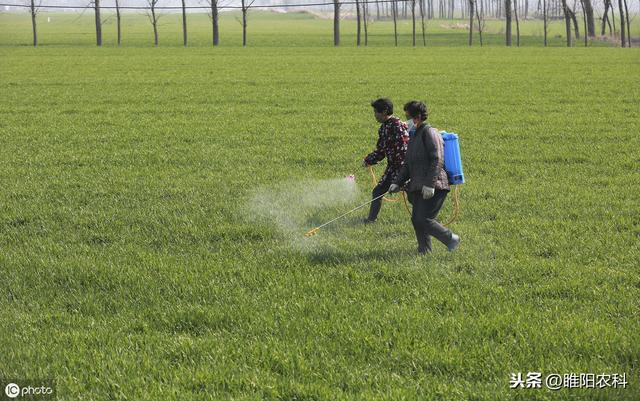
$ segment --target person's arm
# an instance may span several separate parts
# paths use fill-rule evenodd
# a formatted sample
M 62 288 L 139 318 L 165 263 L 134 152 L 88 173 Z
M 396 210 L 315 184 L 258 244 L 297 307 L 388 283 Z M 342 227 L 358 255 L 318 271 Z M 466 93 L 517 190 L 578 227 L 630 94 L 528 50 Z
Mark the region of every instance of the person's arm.
M 431 188 L 435 188 L 435 182 L 443 166 L 443 146 L 442 141 L 438 142 L 436 137 L 431 133 L 431 129 L 427 128 L 425 131 L 424 143 L 425 153 L 425 157 L 427 161 L 425 175 L 425 185 Z
M 397 185 L 400 187 L 404 186 L 409 179 L 409 172 L 408 167 L 406 163 L 403 163 L 402 167 L 400 169 L 396 178 L 393 182 L 393 184 Z
M 399 120 L 394 126 L 394 131 L 393 152 L 399 156 L 395 158 L 397 163 L 394 167 L 398 172 L 396 178 L 393 183 L 401 187 L 404 186 L 409 179 L 409 171 L 405 161 L 407 148 L 407 144 L 409 141 L 409 135 L 407 131 L 407 125 Z
M 381 161 L 385 158 L 384 139 L 380 134 L 375 149 L 365 157 L 364 162 L 366 166 L 374 165 Z

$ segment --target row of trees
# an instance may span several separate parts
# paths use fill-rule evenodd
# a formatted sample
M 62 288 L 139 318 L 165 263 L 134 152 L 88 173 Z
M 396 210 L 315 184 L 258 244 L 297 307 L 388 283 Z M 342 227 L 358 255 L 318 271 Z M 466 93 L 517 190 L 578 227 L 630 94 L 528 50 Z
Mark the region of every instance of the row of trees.
M 473 5 L 467 0 L 433 0 L 422 0 L 419 5 L 424 11 L 426 19 L 453 19 L 460 18 L 464 19 L 469 18 L 471 12 L 475 13 L 475 5 Z M 395 3 L 390 0 L 375 0 L 367 2 L 365 1 L 361 2 L 368 9 L 370 4 L 375 5 L 375 11 L 367 12 L 371 19 L 380 20 L 389 19 L 393 17 L 393 13 L 396 12 L 398 17 L 408 19 L 410 15 L 412 4 L 410 0 L 399 0 Z M 505 17 L 505 4 L 504 0 L 478 0 L 478 7 L 482 14 L 489 18 L 501 19 Z M 560 17 L 562 14 L 561 0 L 553 0 L 549 2 L 548 12 L 550 16 Z M 531 5 L 528 0 L 525 0 L 517 4 L 517 11 L 527 20 L 530 16 Z M 542 0 L 538 0 L 535 14 L 537 18 L 542 16 Z M 347 4 L 351 4 L 355 2 L 351 0 Z
M 561 0 L 562 11 L 565 22 L 566 38 L 567 47 L 571 47 L 573 43 L 572 32 L 572 24 L 576 39 L 580 39 L 580 31 L 578 19 L 576 16 L 577 1 L 574 0 L 573 8 L 569 6 L 567 0 Z M 590 0 L 579 0 L 582 13 L 584 32 L 583 30 L 584 45 L 588 47 L 588 39 L 596 36 L 596 32 L 594 12 L 593 6 Z M 618 6 L 620 25 L 620 38 L 622 47 L 631 47 L 630 22 L 627 0 L 618 0 Z M 517 11 L 516 0 L 505 0 L 506 20 L 506 32 L 507 30 L 506 42 L 507 46 L 511 46 L 511 31 L 512 17 L 511 13 L 510 2 L 513 1 L 514 9 L 514 15 L 516 23 L 518 46 L 520 39 L 518 14 Z M 615 18 L 612 0 L 604 0 L 605 10 L 602 19 L 602 35 L 606 34 L 606 25 L 608 22 L 610 33 L 615 33 Z M 547 45 L 547 32 L 549 13 L 546 0 L 542 0 L 544 27 L 544 44 Z M 611 28 L 611 21 L 613 21 L 613 32 Z M 611 19 L 608 16 L 610 11 Z
M 426 20 L 435 18 L 434 0 L 351 0 L 347 1 L 333 0 L 334 46 L 340 46 L 340 32 L 341 10 L 345 4 L 354 4 L 357 23 L 356 46 L 362 46 L 364 36 L 364 46 L 368 45 L 368 24 L 372 20 L 393 19 L 395 45 L 398 46 L 398 18 L 412 18 L 412 45 L 417 46 L 417 18 L 420 17 L 421 41 L 423 46 L 427 45 L 426 28 Z M 516 45 L 520 46 L 520 17 L 529 18 L 529 0 L 461 0 L 460 16 L 468 19 L 468 44 L 473 45 L 474 32 L 478 33 L 480 46 L 483 45 L 483 32 L 485 25 L 485 18 L 504 18 L 506 23 L 505 30 L 507 46 L 512 46 L 513 38 L 512 26 L 515 18 L 516 34 Z M 593 5 L 590 0 L 574 0 L 573 8 L 568 5 L 566 0 L 538 0 L 536 16 L 544 20 L 544 46 L 548 45 L 548 20 L 561 17 L 565 20 L 567 46 L 573 46 L 573 36 L 580 40 L 580 30 L 576 10 L 578 1 L 582 11 L 584 30 L 584 44 L 588 46 L 588 39 L 595 37 L 596 31 Z M 603 0 L 604 4 L 601 32 L 605 35 L 607 26 L 610 33 L 616 34 L 615 3 L 617 1 L 620 38 L 622 47 L 631 47 L 630 22 L 627 0 Z M 206 0 L 208 13 L 212 25 L 212 44 L 216 47 L 219 43 L 219 24 L 220 0 Z M 147 0 L 146 12 L 154 32 L 154 44 L 158 47 L 159 0 Z M 90 0 L 95 16 L 96 42 L 97 46 L 102 46 L 102 35 L 101 0 Z M 247 45 L 247 15 L 256 0 L 240 0 L 243 47 Z M 438 18 L 455 18 L 455 0 L 437 0 Z M 38 43 L 36 16 L 41 6 L 36 4 L 36 0 L 29 0 L 33 31 L 33 43 L 36 47 Z M 115 12 L 117 28 L 117 44 L 121 46 L 122 36 L 121 22 L 122 10 L 119 0 L 115 0 Z M 181 0 L 183 38 L 184 46 L 188 45 L 187 10 L 186 0 Z M 375 4 L 375 17 L 371 16 L 370 4 Z

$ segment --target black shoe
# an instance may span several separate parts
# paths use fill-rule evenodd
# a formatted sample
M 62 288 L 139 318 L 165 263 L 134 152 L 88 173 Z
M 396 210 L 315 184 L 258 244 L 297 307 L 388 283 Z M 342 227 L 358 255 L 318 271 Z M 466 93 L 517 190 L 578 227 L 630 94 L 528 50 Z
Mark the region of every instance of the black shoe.
M 375 223 L 376 220 L 370 220 L 369 218 L 365 218 L 364 220 L 363 218 L 363 223 L 366 224 L 370 224 Z

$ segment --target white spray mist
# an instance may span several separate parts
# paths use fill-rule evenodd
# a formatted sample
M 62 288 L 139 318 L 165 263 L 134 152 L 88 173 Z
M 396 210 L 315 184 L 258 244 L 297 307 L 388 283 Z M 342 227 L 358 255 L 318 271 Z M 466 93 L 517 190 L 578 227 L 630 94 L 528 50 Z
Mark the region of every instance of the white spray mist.
M 308 180 L 300 182 L 290 182 L 279 185 L 275 188 L 261 188 L 255 191 L 251 197 L 246 209 L 251 211 L 251 219 L 261 223 L 273 225 L 278 231 L 294 248 L 305 251 L 316 249 L 324 243 L 328 233 L 323 232 L 317 236 L 305 237 L 304 233 L 320 224 L 334 216 L 326 213 L 331 210 L 336 214 L 343 211 L 345 207 L 354 205 L 358 194 L 357 185 L 353 176 L 349 176 L 345 178 L 322 180 Z

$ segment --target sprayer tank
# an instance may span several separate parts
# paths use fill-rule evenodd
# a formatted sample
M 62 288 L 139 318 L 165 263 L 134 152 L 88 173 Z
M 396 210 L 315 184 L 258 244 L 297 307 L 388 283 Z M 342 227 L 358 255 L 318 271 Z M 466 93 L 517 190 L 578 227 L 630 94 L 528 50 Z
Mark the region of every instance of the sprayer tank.
M 464 184 L 464 177 L 460 149 L 458 134 L 456 134 L 443 131 L 442 136 L 444 143 L 444 166 L 448 176 L 449 182 L 452 185 Z

